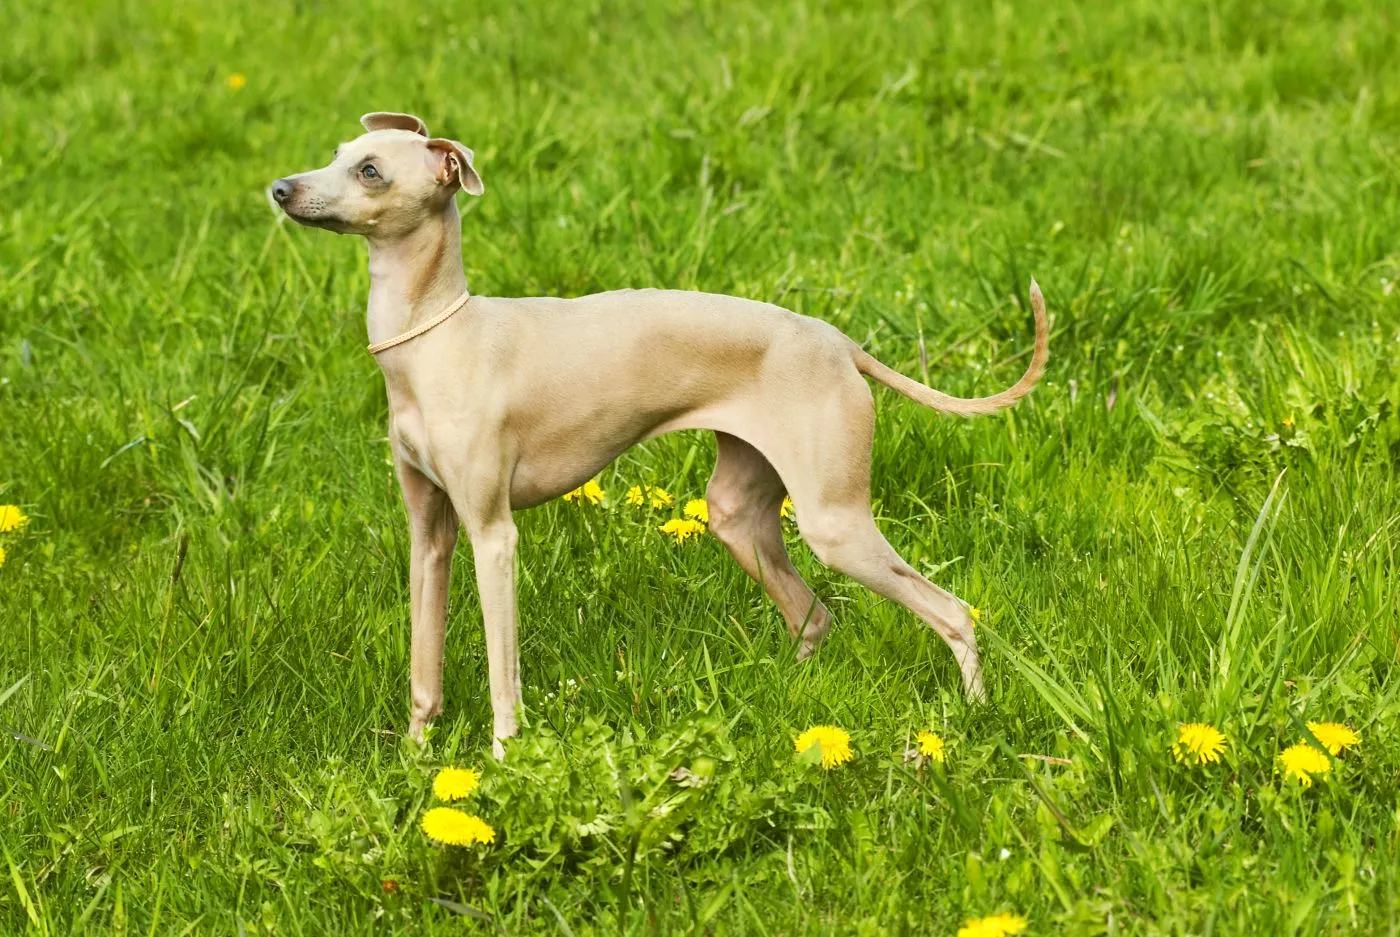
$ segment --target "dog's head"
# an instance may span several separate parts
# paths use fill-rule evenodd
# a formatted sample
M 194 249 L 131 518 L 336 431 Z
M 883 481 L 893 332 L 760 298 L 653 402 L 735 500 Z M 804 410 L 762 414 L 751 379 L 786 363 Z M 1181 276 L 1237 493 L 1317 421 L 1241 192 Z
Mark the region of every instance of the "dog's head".
M 278 179 L 269 189 L 273 199 L 291 219 L 305 225 L 378 238 L 394 238 L 417 228 L 428 216 L 441 212 L 459 189 L 471 195 L 481 195 L 485 189 L 474 167 L 472 151 L 456 140 L 430 137 L 422 119 L 406 114 L 375 112 L 360 118 L 366 133 L 338 147 L 331 163 L 327 167 Z

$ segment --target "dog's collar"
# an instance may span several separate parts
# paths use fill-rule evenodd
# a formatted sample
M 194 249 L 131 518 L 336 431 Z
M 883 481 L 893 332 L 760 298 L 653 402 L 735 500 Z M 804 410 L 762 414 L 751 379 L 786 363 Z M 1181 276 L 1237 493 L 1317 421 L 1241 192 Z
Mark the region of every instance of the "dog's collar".
M 367 349 L 370 354 L 377 355 L 386 350 L 409 341 L 421 335 L 439 325 L 460 310 L 466 303 L 470 297 L 470 290 L 465 290 L 458 298 L 442 312 L 429 320 L 410 330 L 392 338 L 381 342 L 368 344 Z

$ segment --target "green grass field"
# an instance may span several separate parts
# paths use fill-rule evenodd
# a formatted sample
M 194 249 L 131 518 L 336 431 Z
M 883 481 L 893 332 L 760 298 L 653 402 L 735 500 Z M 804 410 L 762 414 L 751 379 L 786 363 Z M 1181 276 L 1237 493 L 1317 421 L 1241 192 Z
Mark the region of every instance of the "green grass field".
M 1400 597 L 1394 573 L 1400 537 L 1400 9 L 1366 2 L 770 3 L 332 4 L 87 1 L 0 12 L 0 497 L 30 519 L 0 538 L 0 934 L 954 934 L 969 918 L 1022 914 L 1031 934 L 1393 934 L 1400 930 Z M 407 110 L 474 148 L 487 195 L 463 202 L 465 265 L 476 293 L 574 295 L 631 285 L 700 289 L 769 300 L 834 323 L 892 365 L 954 394 L 993 393 L 1016 378 L 1031 344 L 1025 285 L 1036 276 L 1055 320 L 1049 374 L 1031 398 L 1005 415 L 960 422 L 877 389 L 874 510 L 891 543 L 926 575 L 979 608 L 990 706 L 965 705 L 951 653 L 907 612 L 820 568 L 789 528 L 795 561 L 837 613 L 833 634 L 811 662 L 797 662 L 778 614 L 710 536 L 678 546 L 656 528 L 677 512 L 626 504 L 634 483 L 700 498 L 713 456 L 708 434 L 674 434 L 630 451 L 600 476 L 605 504 L 552 503 L 519 515 L 522 659 L 528 725 L 502 765 L 491 760 L 484 643 L 466 546 L 458 551 L 448 632 L 447 707 L 425 750 L 408 743 L 408 532 L 388 457 L 382 379 L 365 348 L 363 245 L 278 222 L 262 193 L 278 175 L 320 166 L 374 109 Z M 492 846 L 444 849 L 419 829 L 435 771 L 450 764 L 484 772 L 472 809 L 497 830 Z M 1281 749 L 1308 740 L 1307 721 L 1347 723 L 1362 737 L 1307 788 L 1280 772 Z M 827 772 L 794 756 L 796 734 L 823 722 L 849 731 L 855 758 Z M 1229 739 L 1219 764 L 1179 764 L 1170 753 L 1180 723 L 1211 722 Z M 903 758 L 922 729 L 947 741 L 943 766 Z

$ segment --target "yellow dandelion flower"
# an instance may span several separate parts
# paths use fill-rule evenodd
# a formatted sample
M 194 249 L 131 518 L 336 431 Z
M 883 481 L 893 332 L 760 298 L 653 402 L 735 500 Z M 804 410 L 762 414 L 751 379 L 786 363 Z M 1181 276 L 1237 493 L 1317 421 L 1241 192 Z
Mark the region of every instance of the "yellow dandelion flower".
M 1282 419 L 1281 423 L 1284 427 L 1288 427 L 1290 428 L 1294 426 L 1294 417 L 1290 414 Z
M 478 843 L 487 844 L 494 842 L 496 834 L 490 826 L 478 817 L 450 807 L 439 807 L 428 810 L 424 815 L 421 822 L 422 831 L 432 840 L 448 845 L 466 846 Z
M 703 499 L 692 499 L 687 502 L 684 507 L 683 512 L 686 516 L 707 524 L 709 520 L 708 507 L 707 502 Z
M 1346 725 L 1337 723 L 1329 723 L 1308 722 L 1307 726 L 1317 740 L 1334 756 L 1339 755 L 1342 751 L 1359 745 L 1360 739 L 1358 734 Z
M 979 607 L 968 605 L 968 611 L 975 628 L 975 626 L 980 623 L 982 616 L 982 611 Z
M 627 493 L 627 502 L 632 505 L 639 506 L 649 503 L 652 508 L 662 508 L 670 506 L 674 501 L 673 495 L 660 487 L 648 486 L 632 486 Z
M 785 496 L 780 507 L 780 516 L 786 518 L 791 518 L 794 514 L 794 506 L 790 496 Z
M 1194 758 L 1196 765 L 1218 762 L 1227 742 L 1226 737 L 1214 727 L 1208 724 L 1197 723 L 1179 724 L 1179 738 L 1171 747 L 1172 753 L 1178 762 L 1184 763 Z
M 590 480 L 583 485 L 563 495 L 563 499 L 570 502 L 582 499 L 592 504 L 599 504 L 604 498 L 604 492 L 595 480 Z
M 705 525 L 695 520 L 673 519 L 658 527 L 662 532 L 674 537 L 680 543 L 693 536 L 697 537 L 705 531 Z
M 6 555 L 3 547 L 0 547 L 0 567 L 3 567 L 5 563 Z
M 795 743 L 795 749 L 798 754 L 803 754 L 814 745 L 819 746 L 822 768 L 827 770 L 850 761 L 853 755 L 850 745 L 850 737 L 842 728 L 829 725 L 818 725 L 807 730 L 798 736 Z
M 1304 788 L 1311 787 L 1313 775 L 1325 774 L 1331 770 L 1331 764 L 1327 756 L 1317 749 L 1305 743 L 1297 743 L 1283 750 L 1279 756 L 1285 776 L 1296 778 Z
M 440 800 L 451 801 L 462 799 L 472 794 L 479 787 L 479 778 L 476 770 L 449 767 L 441 770 L 433 781 L 433 795 Z
M 7 533 L 22 530 L 27 524 L 29 519 L 18 506 L 11 504 L 0 505 L 0 533 Z
M 226 85 L 228 89 L 235 92 L 240 91 L 247 85 L 247 77 L 243 73 L 237 72 L 229 74 L 226 80 Z
M 946 762 L 945 741 L 938 735 L 930 731 L 919 731 L 916 736 L 917 748 L 921 755 L 941 764 Z
M 970 919 L 957 931 L 957 937 L 1004 937 L 1021 933 L 1025 931 L 1028 923 L 1025 917 L 1009 913 L 1002 913 L 986 917 Z

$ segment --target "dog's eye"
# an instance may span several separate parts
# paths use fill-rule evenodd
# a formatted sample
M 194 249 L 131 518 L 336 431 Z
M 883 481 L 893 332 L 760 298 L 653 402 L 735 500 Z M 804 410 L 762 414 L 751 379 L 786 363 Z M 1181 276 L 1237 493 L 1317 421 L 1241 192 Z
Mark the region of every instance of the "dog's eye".
M 361 172 L 364 177 L 371 180 L 380 178 L 380 175 L 374 165 L 370 164 L 363 167 Z

